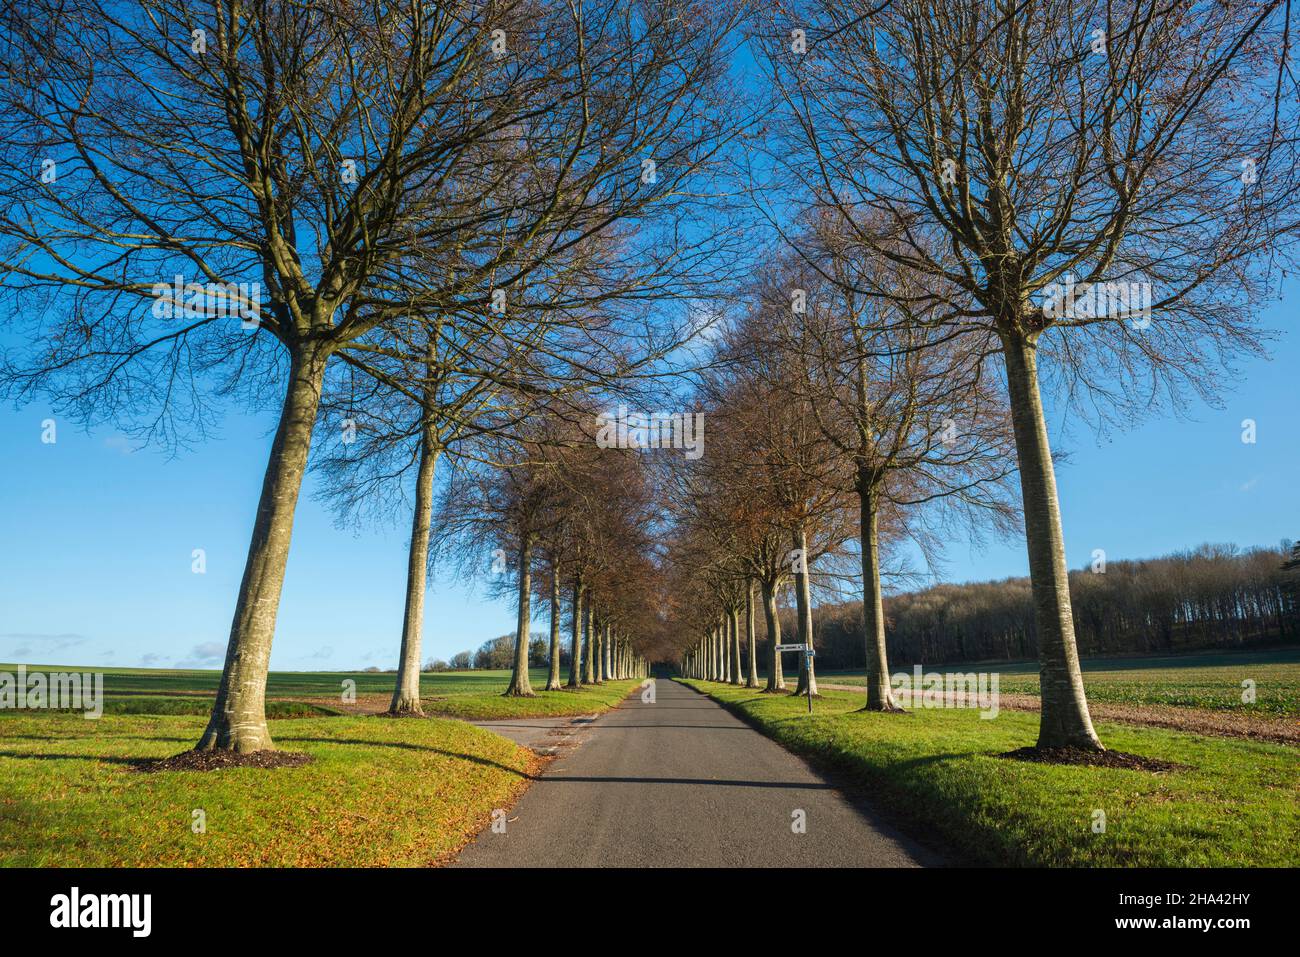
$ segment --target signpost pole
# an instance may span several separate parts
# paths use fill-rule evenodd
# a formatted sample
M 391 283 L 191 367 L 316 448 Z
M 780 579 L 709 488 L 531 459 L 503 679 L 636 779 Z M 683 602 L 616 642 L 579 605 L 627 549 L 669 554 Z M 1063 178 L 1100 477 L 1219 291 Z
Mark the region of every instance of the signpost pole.
M 807 682 L 808 711 L 811 715 L 813 709 L 812 702 L 812 687 L 811 674 L 812 660 L 815 654 L 814 649 L 805 644 L 777 644 L 776 649 L 778 654 L 785 651 L 796 651 L 801 652 L 805 655 L 806 667 L 809 678 Z
M 806 682 L 808 706 L 808 713 L 812 714 L 813 708 L 812 685 L 812 666 L 814 654 L 812 648 L 807 648 L 805 653 L 806 659 L 806 670 L 807 678 Z

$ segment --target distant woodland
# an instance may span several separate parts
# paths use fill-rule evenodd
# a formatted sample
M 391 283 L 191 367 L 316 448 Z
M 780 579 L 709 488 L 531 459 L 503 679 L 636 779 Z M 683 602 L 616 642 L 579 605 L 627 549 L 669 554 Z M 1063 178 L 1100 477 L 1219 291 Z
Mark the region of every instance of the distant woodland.
M 1285 543 L 1279 548 L 1240 549 L 1230 545 L 1208 545 L 1158 558 L 1108 562 L 1102 574 L 1088 569 L 1072 570 L 1069 577 L 1079 653 L 1083 655 L 1160 653 L 1300 640 L 1300 544 Z M 889 660 L 894 665 L 986 660 L 1032 659 L 1038 656 L 1028 577 L 967 584 L 945 584 L 885 598 Z M 865 665 L 861 605 L 859 601 L 817 606 L 814 615 L 818 669 L 856 668 Z M 794 626 L 794 609 L 783 609 L 783 632 Z M 760 641 L 766 637 L 760 621 Z

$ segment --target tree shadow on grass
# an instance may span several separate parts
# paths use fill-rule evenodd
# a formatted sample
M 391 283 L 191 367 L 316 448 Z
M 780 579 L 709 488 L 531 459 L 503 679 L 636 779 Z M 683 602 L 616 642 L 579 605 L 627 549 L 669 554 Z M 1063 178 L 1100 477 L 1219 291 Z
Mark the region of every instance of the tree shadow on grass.
M 58 741 L 96 739 L 98 735 L 93 734 L 63 734 L 57 735 L 25 734 L 4 734 L 4 740 L 34 740 L 51 742 Z M 112 739 L 117 740 L 140 740 L 164 742 L 192 742 L 196 738 L 186 737 L 168 737 L 153 735 L 129 735 L 113 734 Z
M 456 752 L 434 747 L 406 742 L 337 738 L 320 738 L 292 736 L 277 738 L 277 743 L 287 743 L 291 742 L 357 746 L 367 748 L 383 747 L 424 752 L 466 761 L 483 766 L 493 767 L 530 780 L 535 780 L 534 776 L 525 771 L 508 766 L 488 758 Z
M 22 760 L 66 760 L 89 761 L 129 766 L 141 766 L 158 760 L 154 758 L 135 758 L 94 755 L 87 755 L 52 753 L 42 753 L 7 751 L 0 751 L 0 756 Z

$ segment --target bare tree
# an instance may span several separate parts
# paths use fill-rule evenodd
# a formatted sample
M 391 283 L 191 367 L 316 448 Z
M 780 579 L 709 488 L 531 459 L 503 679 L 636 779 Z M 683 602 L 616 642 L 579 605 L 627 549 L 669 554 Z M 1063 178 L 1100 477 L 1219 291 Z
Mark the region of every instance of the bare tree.
M 1296 233 L 1296 109 L 1279 85 L 1290 76 L 1289 2 L 1274 0 L 1248 5 L 1198 2 L 1174 6 L 1152 0 L 901 0 L 872 7 L 855 0 L 808 0 L 793 15 L 813 40 L 804 58 L 769 44 L 767 63 L 793 132 L 780 146 L 785 168 L 811 204 L 836 217 L 867 259 L 881 258 L 913 272 L 946 329 L 994 337 L 1010 399 L 1039 642 L 1043 703 L 1038 746 L 1101 749 L 1089 716 L 1075 643 L 1056 484 L 1040 390 L 1040 373 L 1057 372 L 1070 396 L 1088 396 L 1103 415 L 1121 416 L 1146 408 L 1188 383 L 1206 395 L 1235 353 L 1260 349 L 1253 313 L 1274 282 L 1273 257 Z
M 482 317 L 525 299 L 543 265 L 621 220 L 635 220 L 654 257 L 688 259 L 691 251 L 659 242 L 651 210 L 679 206 L 731 134 L 721 88 L 731 12 L 692 9 L 687 31 L 674 0 L 633 11 L 614 1 L 568 5 L 519 0 L 462 0 L 437 6 L 336 1 L 316 6 L 273 0 L 211 0 L 200 9 L 179 0 L 91 0 L 71 7 L 56 0 L 23 0 L 5 56 L 0 253 L 11 321 L 33 345 L 8 355 L 2 373 L 6 394 L 19 400 L 48 393 L 58 409 L 91 421 L 116 417 L 164 441 L 205 423 L 211 392 L 282 398 L 214 712 L 199 746 L 248 752 L 271 747 L 264 706 L 265 681 L 294 514 L 330 361 L 371 372 L 400 322 L 474 310 Z M 448 278 L 448 262 L 472 263 Z
M 972 534 L 987 519 L 1004 531 L 1016 527 L 1007 489 L 1013 445 L 1007 412 L 996 384 L 985 373 L 985 344 L 974 337 L 950 338 L 911 307 L 920 297 L 906 287 L 911 276 L 880 261 L 858 262 L 852 256 L 857 244 L 844 245 L 835 218 L 812 222 L 798 238 L 798 252 L 761 293 L 777 316 L 794 295 L 797 304 L 775 328 L 777 347 L 791 355 L 799 373 L 785 378 L 784 386 L 806 399 L 806 407 L 830 445 L 838 471 L 827 478 L 857 495 L 867 682 L 867 711 L 900 711 L 891 694 L 883 606 L 881 551 L 883 524 L 893 524 L 895 537 L 907 535 L 931 553 L 928 520 L 934 512 L 945 526 L 959 511 Z

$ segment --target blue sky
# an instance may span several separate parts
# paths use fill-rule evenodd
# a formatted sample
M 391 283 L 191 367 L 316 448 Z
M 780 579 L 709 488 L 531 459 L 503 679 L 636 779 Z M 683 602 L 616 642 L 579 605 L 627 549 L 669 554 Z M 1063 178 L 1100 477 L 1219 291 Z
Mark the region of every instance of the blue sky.
M 231 412 L 218 438 L 173 458 L 153 450 L 133 451 L 129 440 L 109 428 L 83 432 L 70 420 L 60 420 L 54 445 L 40 441 L 48 406 L 0 411 L 0 500 L 3 504 L 4 547 L 0 551 L 0 661 L 166 667 L 220 667 L 270 438 L 270 418 Z M 1070 456 L 1058 471 L 1069 563 L 1080 568 L 1102 547 L 1110 560 L 1158 555 L 1208 541 L 1271 546 L 1284 537 L 1299 538 L 1300 434 L 1296 406 L 1300 345 L 1291 317 L 1300 291 L 1292 282 L 1285 301 L 1264 317 L 1264 324 L 1283 331 L 1271 361 L 1249 362 L 1220 409 L 1195 404 L 1189 420 L 1150 418 L 1100 439 L 1086 426 L 1076 424 L 1062 437 L 1059 410 L 1053 412 L 1056 447 Z M 398 515 L 385 527 L 337 528 L 332 514 L 313 498 L 310 476 L 300 505 L 272 660 L 273 668 L 318 670 L 396 665 L 405 574 L 406 515 Z M 511 603 L 491 600 L 475 582 L 433 581 L 426 611 L 425 656 L 442 658 L 514 629 Z M 982 552 L 959 539 L 947 548 L 944 578 L 951 581 L 994 579 L 1027 573 L 1023 542 L 991 542 Z M 1257 421 L 1257 443 L 1241 442 L 1241 421 Z M 206 552 L 206 574 L 192 573 L 192 551 Z

